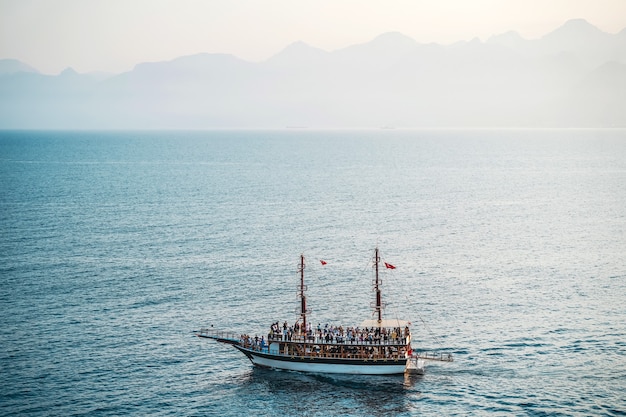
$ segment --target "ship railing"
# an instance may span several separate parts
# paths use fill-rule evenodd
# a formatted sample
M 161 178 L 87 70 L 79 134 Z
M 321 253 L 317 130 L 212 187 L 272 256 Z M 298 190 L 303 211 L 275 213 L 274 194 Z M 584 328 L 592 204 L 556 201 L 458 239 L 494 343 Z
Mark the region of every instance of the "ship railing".
M 453 362 L 453 356 L 447 353 L 431 352 L 413 352 L 411 357 L 416 359 L 420 359 L 432 361 L 449 362 Z
M 202 337 L 208 338 L 229 343 L 239 343 L 241 340 L 241 335 L 231 331 L 226 331 L 209 328 L 203 328 L 196 332 L 197 336 Z
M 321 352 L 317 350 L 306 349 L 303 353 L 289 352 L 281 350 L 280 352 L 276 352 L 275 355 L 287 357 L 301 357 L 312 358 L 310 357 L 321 358 L 348 359 L 362 360 L 383 361 L 393 361 L 397 362 L 409 359 L 404 352 L 379 353 L 359 352 Z M 257 346 L 250 346 L 250 350 L 258 351 L 268 353 L 267 347 L 262 349 Z

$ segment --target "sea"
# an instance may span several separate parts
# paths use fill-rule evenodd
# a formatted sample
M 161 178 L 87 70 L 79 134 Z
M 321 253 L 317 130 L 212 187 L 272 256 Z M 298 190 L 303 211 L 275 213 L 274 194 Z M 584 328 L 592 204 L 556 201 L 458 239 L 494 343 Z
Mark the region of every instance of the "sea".
M 0 131 L 0 416 L 118 416 L 123 415 L 214 416 L 626 416 L 626 129 L 400 129 L 344 130 L 281 129 L 273 130 L 141 131 Z M 310 323 L 355 326 L 372 317 L 372 256 L 377 246 L 383 259 L 397 268 L 381 270 L 384 317 L 411 321 L 414 350 L 452 353 L 455 362 L 428 362 L 425 375 L 363 376 L 308 374 L 254 368 L 245 356 L 230 346 L 196 337 L 197 330 L 208 328 L 262 336 L 275 321 L 295 323 L 297 316 L 298 261 L 303 253 Z

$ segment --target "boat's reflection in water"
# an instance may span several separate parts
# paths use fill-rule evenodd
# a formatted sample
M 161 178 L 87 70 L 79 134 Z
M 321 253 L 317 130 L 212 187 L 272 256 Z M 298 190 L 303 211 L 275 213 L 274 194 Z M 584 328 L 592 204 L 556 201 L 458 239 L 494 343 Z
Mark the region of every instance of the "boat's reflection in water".
M 392 375 L 371 375 L 319 374 L 267 369 L 254 367 L 243 377 L 243 386 L 260 393 L 272 395 L 272 403 L 281 398 L 285 407 L 293 406 L 292 412 L 298 409 L 321 412 L 329 406 L 335 413 L 339 410 L 344 410 L 345 414 L 380 415 L 395 415 L 409 411 L 413 407 L 409 406 L 420 394 L 418 388 L 423 376 L 406 374 Z

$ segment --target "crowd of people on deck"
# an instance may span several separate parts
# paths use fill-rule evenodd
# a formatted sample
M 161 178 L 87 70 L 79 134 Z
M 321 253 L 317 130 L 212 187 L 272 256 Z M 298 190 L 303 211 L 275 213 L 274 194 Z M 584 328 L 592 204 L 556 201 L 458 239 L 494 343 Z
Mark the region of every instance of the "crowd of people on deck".
M 267 343 L 262 335 L 260 339 L 257 335 L 253 338 L 245 333 L 240 336 L 240 344 L 246 348 L 254 349 L 252 350 L 263 351 L 267 349 Z
M 294 340 L 315 343 L 352 344 L 406 344 L 407 338 L 411 333 L 407 325 L 404 329 L 400 327 L 389 328 L 385 327 L 373 327 L 367 328 L 337 326 L 326 324 L 323 327 L 319 322 L 316 329 L 308 322 L 306 328 L 297 321 L 293 327 L 285 321 L 281 326 L 278 322 L 272 323 L 267 340 L 293 341 Z M 263 336 L 257 343 L 265 343 Z

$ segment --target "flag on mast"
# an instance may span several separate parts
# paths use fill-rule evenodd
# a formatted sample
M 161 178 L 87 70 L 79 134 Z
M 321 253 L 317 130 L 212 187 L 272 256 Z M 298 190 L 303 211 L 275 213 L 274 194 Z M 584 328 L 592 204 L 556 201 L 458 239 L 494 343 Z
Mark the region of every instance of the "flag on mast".
M 325 265 L 328 263 L 326 261 L 322 260 L 320 260 L 321 265 Z
M 386 262 L 384 262 L 386 268 L 391 269 L 395 269 L 397 268 L 393 265 Z

